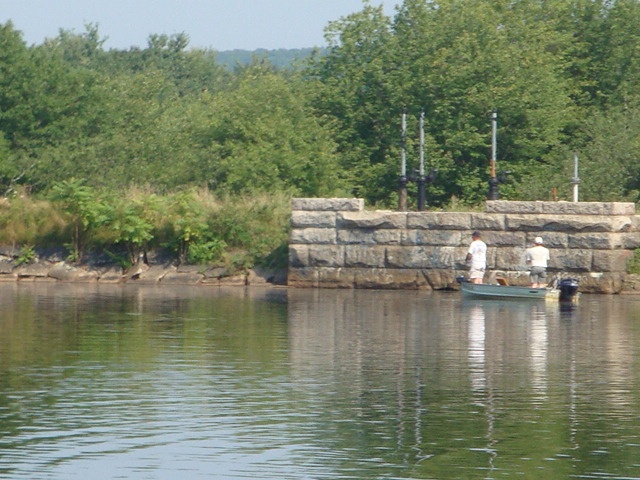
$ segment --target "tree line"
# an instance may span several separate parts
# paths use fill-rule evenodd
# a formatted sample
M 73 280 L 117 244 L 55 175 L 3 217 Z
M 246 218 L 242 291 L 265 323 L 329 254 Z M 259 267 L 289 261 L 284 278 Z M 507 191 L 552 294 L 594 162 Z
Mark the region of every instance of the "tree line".
M 18 194 L 48 195 L 63 182 L 78 178 L 94 189 L 114 192 L 140 186 L 161 195 L 191 188 L 203 188 L 220 197 L 249 197 L 258 193 L 297 196 L 358 196 L 377 206 L 396 207 L 400 164 L 402 112 L 408 115 L 406 150 L 410 172 L 418 167 L 419 150 L 423 149 L 426 168 L 438 170 L 426 196 L 430 209 L 482 203 L 488 189 L 492 112 L 498 112 L 497 168 L 510 172 L 500 189 L 501 198 L 518 200 L 571 199 L 574 154 L 580 159 L 580 200 L 637 201 L 640 194 L 640 109 L 640 1 L 629 0 L 404 0 L 393 16 L 385 15 L 382 8 L 364 0 L 360 11 L 331 22 L 326 29 L 327 46 L 289 68 L 280 68 L 261 58 L 231 70 L 217 61 L 215 50 L 188 49 L 188 34 L 150 35 L 147 47 L 107 51 L 97 26 L 89 24 L 81 34 L 61 30 L 57 37 L 29 47 L 10 21 L 0 27 L 0 193 L 8 197 Z M 419 146 L 418 117 L 424 111 L 424 142 Z
M 300 195 L 354 194 L 377 204 L 394 204 L 399 170 L 401 111 L 409 112 L 409 166 L 416 167 L 418 142 L 417 117 L 425 111 L 425 163 L 439 172 L 429 191 L 430 203 L 439 207 L 455 199 L 471 204 L 482 201 L 487 186 L 491 112 L 498 111 L 498 167 L 512 173 L 502 190 L 504 198 L 546 198 L 552 185 L 564 196 L 570 188 L 573 152 L 580 156 L 583 198 L 636 200 L 638 189 L 638 116 L 640 35 L 640 3 L 636 0 L 473 0 L 404 0 L 393 18 L 385 15 L 382 9 L 364 0 L 362 10 L 328 24 L 326 31 L 328 47 L 292 69 L 278 69 L 263 59 L 230 71 L 216 61 L 216 51 L 188 49 L 188 34 L 149 36 L 147 47 L 105 51 L 97 26 L 89 25 L 82 35 L 64 31 L 40 45 L 27 46 L 10 21 L 0 28 L 0 186 L 5 194 L 22 185 L 33 191 L 46 191 L 59 181 L 76 176 L 97 187 L 117 188 L 134 184 L 150 185 L 163 191 L 194 185 L 236 194 L 258 191 L 277 191 Z

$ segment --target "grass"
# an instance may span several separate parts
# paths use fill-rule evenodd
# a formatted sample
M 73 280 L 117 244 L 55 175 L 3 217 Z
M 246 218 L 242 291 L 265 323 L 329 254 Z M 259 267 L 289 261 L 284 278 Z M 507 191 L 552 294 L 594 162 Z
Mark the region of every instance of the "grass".
M 145 187 L 133 187 L 123 192 L 95 192 L 95 201 L 105 213 L 99 222 L 85 226 L 87 252 L 115 252 L 126 243 L 147 251 L 166 249 L 173 252 L 178 260 L 179 250 L 198 252 L 197 258 L 208 258 L 207 262 L 233 269 L 245 269 L 257 265 L 267 265 L 271 267 L 286 267 L 287 261 L 286 249 L 288 237 L 290 212 L 290 197 L 283 194 L 262 194 L 240 197 L 231 196 L 219 197 L 204 188 L 159 195 Z M 21 248 L 62 247 L 71 243 L 70 233 L 73 219 L 63 203 L 21 194 L 0 202 L 0 244 Z M 126 222 L 123 222 L 123 206 L 138 206 L 127 213 Z

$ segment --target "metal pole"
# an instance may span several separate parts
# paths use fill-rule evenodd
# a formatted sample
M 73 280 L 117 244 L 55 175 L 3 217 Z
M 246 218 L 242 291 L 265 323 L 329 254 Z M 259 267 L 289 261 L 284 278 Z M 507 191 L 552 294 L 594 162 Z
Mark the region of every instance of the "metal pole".
M 574 177 L 572 178 L 573 188 L 573 202 L 579 202 L 579 186 L 580 180 L 578 174 L 578 157 L 577 153 L 574 153 Z
M 401 144 L 401 176 L 406 176 L 406 143 L 407 127 L 406 112 L 403 112 L 402 117 L 402 121 Z
M 488 200 L 497 200 L 499 197 L 498 186 L 499 182 L 497 178 L 496 171 L 497 149 L 497 111 L 494 110 L 492 113 L 492 145 L 490 169 L 489 191 L 488 196 Z
M 426 199 L 426 180 L 424 166 L 424 145 L 425 141 L 424 126 L 424 118 L 425 116 L 424 111 L 421 111 L 420 118 L 419 126 L 420 130 L 420 147 L 419 158 L 420 162 L 419 167 L 418 190 L 418 211 L 425 211 Z
M 406 116 L 406 112 L 403 112 L 402 117 L 401 146 L 401 170 L 399 180 L 399 211 L 407 211 L 407 185 L 408 181 L 406 173 L 406 135 L 407 131 Z
M 424 148 L 425 142 L 424 123 L 425 115 L 424 111 L 421 111 L 420 118 L 419 126 L 420 130 L 420 158 L 419 173 L 422 177 L 425 173 L 424 166 Z

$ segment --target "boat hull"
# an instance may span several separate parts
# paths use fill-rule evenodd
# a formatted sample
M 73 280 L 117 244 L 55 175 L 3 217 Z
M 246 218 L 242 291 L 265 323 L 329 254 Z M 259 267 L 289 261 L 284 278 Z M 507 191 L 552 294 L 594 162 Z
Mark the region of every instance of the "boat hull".
M 560 282 L 559 288 L 552 287 L 538 288 L 523 286 L 517 286 L 494 284 L 476 284 L 466 281 L 461 281 L 460 286 L 462 293 L 466 296 L 481 298 L 503 298 L 526 299 L 540 299 L 549 300 L 572 301 L 578 297 L 577 284 L 573 279 L 567 279 Z
M 522 286 L 507 286 L 495 284 L 476 284 L 468 282 L 464 282 L 460 284 L 462 293 L 469 296 L 499 298 L 527 298 L 534 299 L 559 298 L 559 290 L 548 288 L 534 288 Z

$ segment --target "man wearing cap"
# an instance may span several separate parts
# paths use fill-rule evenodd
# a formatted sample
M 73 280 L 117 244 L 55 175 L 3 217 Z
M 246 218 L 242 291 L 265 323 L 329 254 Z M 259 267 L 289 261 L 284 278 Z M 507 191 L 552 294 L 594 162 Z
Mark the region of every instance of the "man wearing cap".
M 534 240 L 535 245 L 526 251 L 526 261 L 530 268 L 530 277 L 531 287 L 536 288 L 543 288 L 547 286 L 546 277 L 547 277 L 546 272 L 549 259 L 550 259 L 549 250 L 543 246 L 543 238 L 538 236 Z
M 486 266 L 486 257 L 487 247 L 485 243 L 481 240 L 479 231 L 475 231 L 472 235 L 472 243 L 471 243 L 466 257 L 466 261 L 471 262 L 470 269 L 470 274 L 469 274 L 471 282 L 479 284 L 483 283 Z

